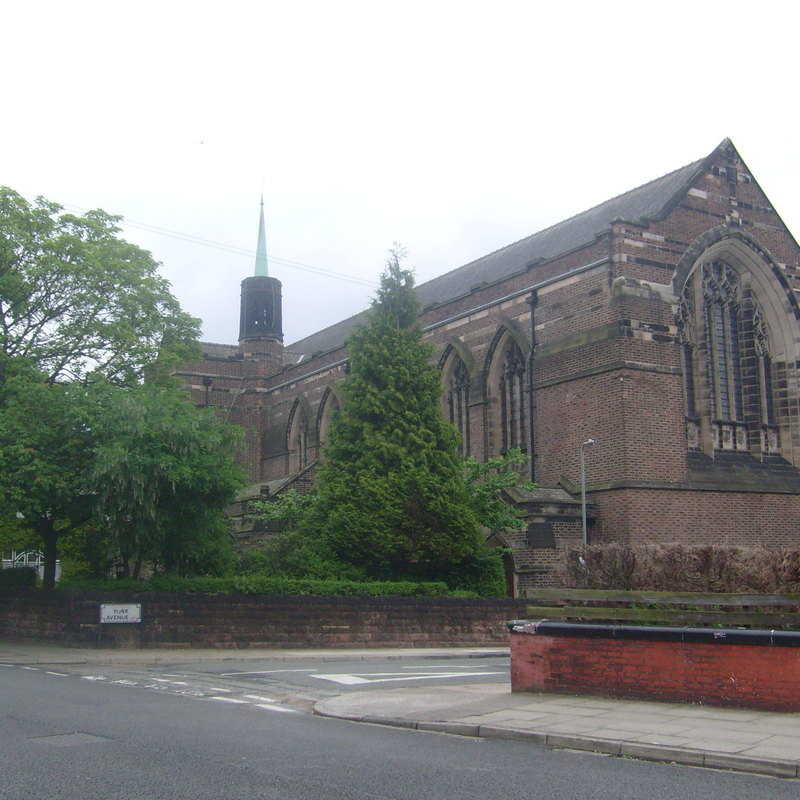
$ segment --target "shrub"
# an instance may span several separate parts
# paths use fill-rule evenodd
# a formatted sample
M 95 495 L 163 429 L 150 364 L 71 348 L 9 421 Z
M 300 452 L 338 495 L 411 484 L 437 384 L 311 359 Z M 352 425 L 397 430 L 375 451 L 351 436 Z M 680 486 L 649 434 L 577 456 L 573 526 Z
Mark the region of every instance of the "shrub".
M 320 595 L 376 597 L 383 596 L 427 597 L 443 597 L 449 595 L 448 586 L 442 582 L 323 580 L 307 578 L 294 578 L 278 577 L 260 574 L 250 574 L 226 577 L 196 577 L 158 576 L 146 581 L 138 581 L 131 579 L 117 579 L 62 582 L 62 588 L 85 590 L 143 592 L 157 591 L 163 592 L 215 594 L 257 594 L 282 596 L 293 595 Z
M 674 544 L 633 546 L 615 543 L 570 549 L 565 553 L 562 568 L 562 577 L 566 585 L 577 588 L 630 589 L 683 592 L 721 592 L 800 593 L 800 550 L 728 547 L 711 545 L 693 546 Z
M 37 570 L 33 567 L 24 566 L 5 569 L 0 569 L 0 593 L 8 594 L 12 594 L 36 587 L 37 575 Z

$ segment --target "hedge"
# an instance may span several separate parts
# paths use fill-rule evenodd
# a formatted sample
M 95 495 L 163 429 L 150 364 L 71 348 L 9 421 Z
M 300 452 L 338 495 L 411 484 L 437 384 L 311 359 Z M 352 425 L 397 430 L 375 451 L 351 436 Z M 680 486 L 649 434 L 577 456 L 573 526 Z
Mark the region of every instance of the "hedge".
M 367 597 L 415 597 L 476 596 L 470 593 L 450 591 L 444 582 L 383 581 L 358 582 L 354 581 L 289 578 L 249 574 L 226 577 L 192 577 L 158 576 L 146 581 L 127 579 L 81 580 L 62 581 L 58 588 L 88 591 L 167 592 L 182 593 L 223 594 L 304 595 Z

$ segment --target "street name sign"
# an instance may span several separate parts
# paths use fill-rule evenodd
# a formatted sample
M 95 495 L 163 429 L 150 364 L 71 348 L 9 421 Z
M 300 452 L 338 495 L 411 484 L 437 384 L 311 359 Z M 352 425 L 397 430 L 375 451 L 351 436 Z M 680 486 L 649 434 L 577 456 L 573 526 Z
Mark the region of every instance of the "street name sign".
M 141 604 L 100 604 L 100 624 L 113 623 L 141 623 Z

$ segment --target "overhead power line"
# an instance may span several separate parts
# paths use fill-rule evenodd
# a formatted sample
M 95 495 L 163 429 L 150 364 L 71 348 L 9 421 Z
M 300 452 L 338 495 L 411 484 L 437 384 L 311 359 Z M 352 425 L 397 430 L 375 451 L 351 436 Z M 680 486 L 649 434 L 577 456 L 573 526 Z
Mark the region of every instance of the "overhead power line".
M 204 238 L 196 235 L 182 232 L 138 221 L 123 217 L 122 224 L 126 225 L 189 243 L 212 248 L 249 258 L 255 258 L 255 250 Z M 287 267 L 334 279 L 347 281 L 372 288 L 377 286 L 377 282 L 291 259 L 287 259 L 268 253 L 268 260 Z M 65 208 L 85 213 L 88 209 L 64 203 L 60 204 Z

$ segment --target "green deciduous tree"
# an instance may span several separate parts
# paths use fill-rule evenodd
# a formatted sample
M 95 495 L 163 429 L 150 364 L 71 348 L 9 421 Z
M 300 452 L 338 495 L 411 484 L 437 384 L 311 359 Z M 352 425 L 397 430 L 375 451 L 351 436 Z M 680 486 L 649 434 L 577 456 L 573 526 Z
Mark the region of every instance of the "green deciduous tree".
M 94 410 L 88 387 L 74 384 L 47 384 L 17 376 L 6 382 L 0 407 L 0 518 L 11 524 L 15 521 L 40 540 L 45 556 L 44 584 L 50 588 L 54 582 L 58 540 L 91 520 L 95 500 L 86 474 L 94 459 L 94 437 L 92 429 Z
M 239 431 L 216 418 L 212 411 L 194 407 L 176 387 L 152 385 L 121 387 L 95 380 L 86 384 L 37 382 L 15 377 L 5 383 L 0 414 L 0 519 L 27 529 L 41 541 L 45 555 L 45 586 L 53 587 L 59 539 L 78 532 L 89 546 L 102 547 L 106 560 L 111 554 L 137 572 L 145 560 L 159 570 L 184 574 L 216 572 L 233 558 L 223 512 L 243 483 L 243 474 L 234 457 Z
M 157 273 L 158 265 L 148 252 L 119 238 L 118 218 L 96 209 L 83 216 L 64 213 L 61 207 L 42 198 L 31 204 L 11 189 L 0 187 L 0 380 L 12 361 L 22 359 L 34 364 L 47 380 L 82 380 L 92 373 L 117 383 L 131 383 L 141 379 L 147 371 L 151 377 L 167 374 L 172 366 L 195 356 L 199 321 L 184 313 L 171 293 L 168 282 Z
M 98 524 L 109 531 L 123 564 L 123 572 L 137 577 L 144 561 L 160 570 L 180 574 L 219 572 L 232 558 L 230 537 L 223 511 L 244 483 L 244 473 L 235 460 L 239 430 L 221 421 L 211 410 L 195 408 L 179 389 L 146 385 L 137 388 L 107 392 L 98 418 L 95 456 L 89 477 L 95 495 Z
M 231 428 L 190 404 L 169 376 L 174 365 L 197 355 L 198 321 L 183 312 L 149 253 L 119 238 L 118 218 L 97 210 L 78 217 L 41 198 L 32 204 L 10 189 L 0 187 L 0 524 L 21 526 L 41 541 L 46 557 L 45 586 L 53 585 L 58 540 L 72 534 L 76 553 L 91 546 L 103 550 L 87 568 L 101 570 L 113 553 L 136 565 L 146 559 L 162 569 L 180 572 L 203 571 L 228 559 L 230 546 L 222 522 L 222 510 L 242 481 L 233 457 L 236 437 Z

